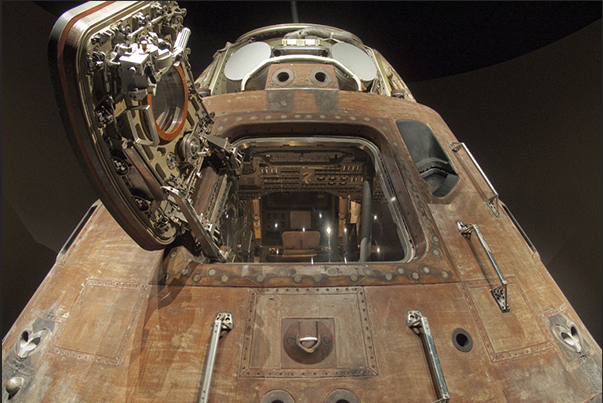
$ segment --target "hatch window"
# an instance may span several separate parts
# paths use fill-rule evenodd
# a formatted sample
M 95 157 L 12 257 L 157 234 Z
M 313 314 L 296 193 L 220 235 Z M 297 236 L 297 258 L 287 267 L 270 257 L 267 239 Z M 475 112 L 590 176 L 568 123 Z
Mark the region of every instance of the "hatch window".
M 222 249 L 230 254 L 229 262 L 331 262 L 406 261 L 412 259 L 412 249 L 396 198 L 380 159 L 377 147 L 363 140 L 355 139 L 343 139 L 339 140 L 315 138 L 305 140 L 280 138 L 234 143 L 245 155 L 242 173 L 238 179 L 232 178 L 219 226 L 222 236 Z

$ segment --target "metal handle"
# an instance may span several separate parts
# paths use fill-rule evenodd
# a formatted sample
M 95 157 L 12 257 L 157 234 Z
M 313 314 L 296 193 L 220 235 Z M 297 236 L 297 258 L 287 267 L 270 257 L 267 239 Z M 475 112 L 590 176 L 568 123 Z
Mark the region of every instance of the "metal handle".
M 435 382 L 438 399 L 435 403 L 445 403 L 449 402 L 450 397 L 435 345 L 427 319 L 420 310 L 406 310 L 407 320 L 406 322 L 408 327 L 414 330 L 418 330 L 427 353 L 429 365 Z
M 207 403 L 209 394 L 209 389 L 213 372 L 219 339 L 220 339 L 221 330 L 230 331 L 233 327 L 232 313 L 221 312 L 216 315 L 216 319 L 212 324 L 212 330 L 206 364 L 201 388 L 201 392 L 198 403 Z
M 511 310 L 508 304 L 507 289 L 507 282 L 500 268 L 490 250 L 486 242 L 477 225 L 458 221 L 457 224 L 459 232 L 464 236 L 470 238 L 472 232 L 475 232 L 479 240 L 495 270 L 501 282 L 501 285 L 490 290 L 490 291 L 502 312 L 507 312 Z
M 494 195 L 487 199 L 486 203 L 496 217 L 500 217 L 499 206 L 499 195 L 469 150 L 465 144 L 461 142 L 449 142 L 449 145 L 452 151 L 457 152 L 462 148 L 464 149 L 469 156 L 472 162 L 476 167 L 487 184 L 490 190 Z

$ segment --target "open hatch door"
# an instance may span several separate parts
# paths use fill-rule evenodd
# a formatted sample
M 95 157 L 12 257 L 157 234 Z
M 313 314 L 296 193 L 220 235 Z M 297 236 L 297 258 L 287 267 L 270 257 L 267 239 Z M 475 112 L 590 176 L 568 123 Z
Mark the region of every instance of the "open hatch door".
M 162 249 L 180 237 L 191 234 L 189 246 L 195 253 L 213 260 L 224 260 L 226 254 L 222 251 L 217 211 L 222 210 L 233 177 L 241 170 L 241 154 L 225 140 L 211 136 L 212 116 L 205 108 L 195 87 L 186 46 L 191 31 L 182 25 L 186 11 L 173 2 L 88 2 L 63 14 L 54 26 L 49 43 L 49 61 L 61 115 L 72 145 L 109 211 L 126 232 L 142 247 L 148 250 Z M 200 198 L 204 190 L 212 192 L 211 203 L 200 208 L 190 198 Z M 204 175 L 216 180 L 203 180 Z

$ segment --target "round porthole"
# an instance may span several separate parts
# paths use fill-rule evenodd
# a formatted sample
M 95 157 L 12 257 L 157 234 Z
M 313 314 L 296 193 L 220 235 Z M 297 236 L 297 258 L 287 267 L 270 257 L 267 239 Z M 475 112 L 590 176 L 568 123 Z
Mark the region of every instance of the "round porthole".
M 188 92 L 186 86 L 186 81 L 181 67 L 172 66 L 161 77 L 156 86 L 155 95 L 151 94 L 147 95 L 146 104 L 150 105 L 153 115 L 157 132 L 160 138 L 166 141 L 170 141 L 176 138 L 180 133 L 185 123 L 188 104 Z
M 360 401 L 356 395 L 350 391 L 345 389 L 338 389 L 331 392 L 326 398 L 325 403 L 360 403 Z
M 453 331 L 452 337 L 452 341 L 454 345 L 458 350 L 463 352 L 467 352 L 471 351 L 473 347 L 473 343 L 472 338 L 469 333 L 465 329 L 458 328 Z
M 295 401 L 291 395 L 287 392 L 283 390 L 272 390 L 265 394 L 262 398 L 260 403 L 295 403 Z
M 279 86 L 284 87 L 290 84 L 294 79 L 295 75 L 292 69 L 282 67 L 275 70 L 272 75 L 272 82 Z
M 321 67 L 317 67 L 312 69 L 309 74 L 310 81 L 317 87 L 326 87 L 330 85 L 333 81 L 333 77 L 331 73 L 326 69 Z

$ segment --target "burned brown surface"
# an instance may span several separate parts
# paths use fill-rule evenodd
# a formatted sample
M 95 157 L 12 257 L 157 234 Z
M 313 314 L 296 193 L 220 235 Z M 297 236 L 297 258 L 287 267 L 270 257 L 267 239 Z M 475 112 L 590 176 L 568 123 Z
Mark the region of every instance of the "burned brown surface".
M 142 251 L 117 225 L 101 206 L 67 253 L 59 260 L 3 343 L 3 360 L 7 375 L 20 374 L 26 380 L 23 388 L 11 401 L 196 401 L 199 390 L 213 316 L 219 311 L 232 312 L 235 326 L 220 342 L 209 401 L 258 401 L 271 390 L 286 390 L 298 402 L 322 402 L 335 389 L 348 389 L 362 401 L 436 401 L 436 392 L 421 340 L 405 323 L 405 311 L 419 308 L 429 321 L 451 397 L 456 401 L 587 401 L 599 392 L 591 380 L 601 368 L 601 351 L 504 211 L 496 218 L 470 178 L 479 175 L 460 155 L 449 154 L 462 179 L 457 187 L 444 200 L 432 197 L 412 164 L 392 122 L 409 117 L 429 123 L 443 144 L 456 140 L 437 115 L 428 109 L 410 102 L 360 94 L 340 93 L 332 101 L 333 113 L 322 115 L 313 92 L 300 90 L 291 93 L 300 116 L 281 113 L 268 123 L 264 118 L 273 112 L 264 92 L 251 92 L 207 99 L 207 106 L 217 114 L 214 132 L 237 138 L 289 134 L 299 135 L 364 136 L 379 144 L 413 235 L 425 245 L 425 251 L 408 263 L 324 264 L 201 264 L 181 246 L 169 253 Z M 293 364 L 284 357 L 283 324 L 303 320 L 331 322 L 335 351 L 317 364 Z M 489 291 L 499 280 L 477 239 L 462 237 L 455 224 L 460 220 L 478 224 L 507 279 L 510 312 L 502 313 Z M 23 329 L 42 319 L 54 324 L 47 342 L 25 360 L 15 359 L 15 347 Z M 551 330 L 554 323 L 574 323 L 585 347 L 581 353 L 572 352 Z M 473 350 L 463 353 L 452 344 L 452 333 L 461 327 L 473 338 Z
M 206 363 L 211 361 L 211 335 L 219 335 L 216 313 L 231 313 L 235 327 L 225 329 L 218 343 L 208 401 L 261 402 L 365 402 L 436 401 L 444 392 L 444 378 L 452 401 L 533 402 L 581 402 L 600 399 L 601 351 L 509 216 L 496 206 L 489 184 L 467 152 L 453 144 L 457 140 L 437 113 L 413 100 L 368 93 L 362 82 L 339 79 L 335 67 L 298 63 L 273 64 L 268 71 L 263 88 L 261 74 L 242 86 L 242 91 L 207 97 L 201 101 L 212 114 L 211 144 L 234 144 L 264 160 L 267 169 L 290 157 L 304 164 L 338 160 L 337 145 L 354 158 L 345 163 L 363 171 L 350 176 L 368 186 L 338 194 L 334 180 L 326 192 L 359 200 L 373 197 L 366 165 L 372 157 L 373 169 L 383 170 L 374 189 L 382 197 L 390 185 L 389 203 L 402 218 L 398 222 L 403 257 L 382 262 L 362 261 L 343 262 L 319 261 L 283 263 L 266 260 L 207 259 L 183 237 L 180 243 L 156 252 L 143 251 L 120 227 L 104 206 L 99 206 L 71 246 L 57 257 L 57 262 L 3 342 L 3 394 L 3 400 L 18 402 L 121 402 L 198 401 Z M 403 141 L 398 122 L 411 119 L 429 128 L 460 180 L 440 198 L 419 168 L 408 141 Z M 191 203 L 199 214 L 221 216 L 227 193 L 215 194 L 213 187 L 228 185 L 225 177 L 240 175 L 220 158 L 225 149 L 217 149 L 216 171 L 201 171 Z M 279 189 L 253 185 L 275 179 L 248 163 L 249 194 L 256 192 L 246 214 L 253 216 L 254 235 L 262 219 L 259 198 Z M 136 208 L 175 208 L 149 170 L 143 179 L 155 199 Z M 157 172 L 177 171 L 167 158 L 168 149 L 142 148 Z M 186 202 L 180 199 L 179 209 L 166 224 L 170 235 L 191 230 L 182 224 Z M 279 148 L 308 147 L 308 160 L 302 159 L 303 152 L 279 152 Z M 314 192 L 320 187 L 307 174 L 305 183 Z M 410 312 L 430 319 L 411 323 Z M 200 223 L 191 237 L 201 237 L 205 230 Z M 189 100 L 199 113 L 201 96 Z M 189 151 L 197 157 L 197 148 L 191 135 Z M 122 202 L 132 207 L 128 197 L 137 196 L 126 192 Z M 172 144 L 161 144 L 172 151 L 183 151 Z M 338 216 L 335 202 L 329 213 Z M 143 158 L 134 168 L 146 167 Z

